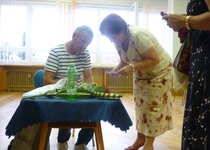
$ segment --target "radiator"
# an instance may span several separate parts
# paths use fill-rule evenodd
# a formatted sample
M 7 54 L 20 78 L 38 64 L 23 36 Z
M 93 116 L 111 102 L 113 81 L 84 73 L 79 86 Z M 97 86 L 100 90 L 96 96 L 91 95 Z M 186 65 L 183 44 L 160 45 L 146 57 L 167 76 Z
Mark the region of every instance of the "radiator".
M 114 77 L 107 73 L 105 75 L 106 88 L 107 86 L 111 91 L 112 92 L 128 92 L 126 93 L 130 92 L 129 93 L 133 91 L 133 75 L 126 76 Z
M 6 90 L 9 91 L 28 91 L 34 89 L 34 78 L 33 80 L 35 70 L 19 70 L 13 69 L 9 70 L 9 68 L 6 73 Z M 107 73 L 105 73 L 104 78 L 105 82 L 105 86 L 109 88 L 112 92 L 120 92 L 120 93 L 124 92 L 131 93 L 133 90 L 133 76 L 131 75 L 128 76 L 114 77 Z
M 12 69 L 14 70 L 7 70 L 6 75 L 6 90 L 9 91 L 28 91 L 34 89 L 34 78 L 33 80 L 34 75 L 34 71 L 22 70 L 16 70 Z

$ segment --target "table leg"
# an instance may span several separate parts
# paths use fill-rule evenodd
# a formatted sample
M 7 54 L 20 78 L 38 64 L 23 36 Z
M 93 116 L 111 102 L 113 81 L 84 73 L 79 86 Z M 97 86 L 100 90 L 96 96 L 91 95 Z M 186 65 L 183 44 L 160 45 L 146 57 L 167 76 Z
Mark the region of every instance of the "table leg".
M 46 122 L 42 123 L 41 128 L 41 133 L 39 145 L 39 150 L 44 150 L 46 141 L 47 134 L 48 128 L 48 124 L 49 123 Z
M 94 128 L 95 136 L 96 144 L 97 150 L 99 150 L 99 146 L 100 148 L 99 144 L 100 146 L 99 139 L 98 132 L 96 128 L 97 127 Z
M 102 131 L 100 122 L 96 122 L 96 127 L 94 128 L 96 136 L 96 143 L 98 143 L 97 146 L 97 150 L 104 150 L 104 146 L 103 139 Z

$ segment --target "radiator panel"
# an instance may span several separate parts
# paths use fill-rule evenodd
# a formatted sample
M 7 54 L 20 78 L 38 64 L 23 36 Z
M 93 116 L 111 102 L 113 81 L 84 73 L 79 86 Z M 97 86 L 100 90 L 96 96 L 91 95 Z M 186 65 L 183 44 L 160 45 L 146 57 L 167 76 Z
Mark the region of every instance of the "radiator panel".
M 9 91 L 29 91 L 33 89 L 34 89 L 34 78 L 33 80 L 35 70 L 19 70 L 13 69 L 9 70 L 9 68 L 6 73 L 6 90 Z M 107 87 L 113 92 L 120 92 L 118 93 L 127 92 L 132 93 L 133 91 L 133 76 L 131 75 L 128 76 L 114 77 L 107 73 L 105 73 L 105 75 L 101 78 L 104 78 L 105 83 L 103 84 Z
M 126 76 L 114 77 L 111 75 L 107 73 L 106 74 L 106 86 L 113 92 L 129 92 L 129 93 L 133 91 L 133 75 Z
M 6 75 L 6 90 L 9 91 L 28 91 L 34 89 L 34 78 L 33 80 L 34 75 L 34 71 L 28 70 L 30 71 L 24 70 L 7 70 Z

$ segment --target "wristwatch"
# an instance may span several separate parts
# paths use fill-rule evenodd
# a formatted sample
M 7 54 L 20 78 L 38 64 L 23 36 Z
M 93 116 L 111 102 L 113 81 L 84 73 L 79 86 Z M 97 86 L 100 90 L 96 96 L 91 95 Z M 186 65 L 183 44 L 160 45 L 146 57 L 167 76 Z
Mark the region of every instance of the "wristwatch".
M 134 64 L 130 64 L 130 65 L 132 68 L 132 72 L 135 72 L 135 69 Z

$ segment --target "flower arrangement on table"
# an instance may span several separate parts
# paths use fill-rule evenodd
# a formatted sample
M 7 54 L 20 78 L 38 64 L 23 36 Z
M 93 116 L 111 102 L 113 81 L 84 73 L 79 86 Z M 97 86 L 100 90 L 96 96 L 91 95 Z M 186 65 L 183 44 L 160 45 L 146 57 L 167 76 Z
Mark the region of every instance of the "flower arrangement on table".
M 85 97 L 98 97 L 101 99 L 118 99 L 123 96 L 122 95 L 114 93 L 110 93 L 112 92 L 106 87 L 99 86 L 98 87 L 96 83 L 89 84 L 87 83 L 83 83 L 82 85 L 77 88 L 77 93 L 76 97 L 80 98 Z M 59 80 L 54 84 L 51 84 L 40 87 L 28 92 L 24 93 L 23 96 L 23 97 L 28 98 L 28 97 L 32 98 L 38 96 L 56 96 L 65 97 L 66 99 L 67 93 L 66 95 L 67 91 L 66 83 L 67 79 L 65 78 L 63 78 Z
M 80 97 L 99 97 L 101 99 L 105 98 L 106 99 L 120 99 L 118 98 L 122 97 L 122 95 L 114 93 L 113 93 L 106 87 L 101 86 L 97 86 L 97 84 L 95 83 L 90 84 L 84 83 L 79 87 L 77 89 L 77 95 L 75 96 Z M 66 96 L 67 87 L 65 85 L 63 88 L 57 91 L 53 90 L 55 91 L 51 92 L 53 91 L 45 93 L 44 95 L 48 95 L 61 96 Z

